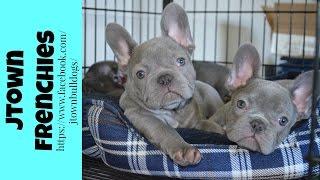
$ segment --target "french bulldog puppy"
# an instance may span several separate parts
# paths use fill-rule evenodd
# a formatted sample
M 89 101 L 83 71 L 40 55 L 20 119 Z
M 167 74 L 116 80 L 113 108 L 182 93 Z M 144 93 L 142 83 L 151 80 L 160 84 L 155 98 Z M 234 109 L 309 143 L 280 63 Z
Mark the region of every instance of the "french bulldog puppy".
M 196 80 L 196 74 L 190 59 L 192 53 L 195 47 L 190 32 L 187 16 L 184 10 L 178 4 L 172 3 L 167 5 L 162 14 L 161 24 L 162 36 L 147 41 L 139 45 L 134 41 L 126 30 L 118 24 L 112 23 L 108 24 L 106 31 L 107 41 L 117 58 L 119 67 L 127 74 L 127 81 L 125 84 L 125 90 L 120 99 L 120 106 L 124 109 L 124 113 L 136 129 L 140 132 L 152 143 L 158 147 L 178 164 L 184 166 L 196 164 L 202 159 L 199 150 L 186 142 L 177 132 L 174 128 L 192 128 L 212 132 L 223 133 L 222 128 L 214 122 L 207 121 L 207 118 L 213 115 L 218 107 L 224 105 L 215 89 L 205 83 Z
M 94 64 L 90 67 L 88 71 L 85 75 L 83 79 L 82 84 L 83 94 L 94 93 L 99 93 L 112 96 L 115 97 L 120 98 L 121 94 L 123 93 L 124 89 L 123 85 L 125 81 L 125 76 L 121 73 L 118 71 L 117 64 L 113 62 L 102 61 Z
M 215 88 L 224 102 L 228 102 L 230 99 L 230 93 L 226 86 L 225 86 L 230 70 L 225 66 L 224 66 L 210 62 L 193 61 L 193 65 L 197 73 L 197 80 L 204 82 L 210 85 Z
M 231 101 L 223 106 L 209 119 L 220 124 L 225 129 L 228 139 L 236 143 L 241 146 L 251 150 L 260 152 L 266 155 L 271 153 L 288 134 L 291 128 L 296 122 L 306 118 L 310 116 L 312 88 L 313 71 L 306 72 L 300 75 L 294 80 L 282 80 L 280 83 L 261 79 L 258 76 L 259 68 L 261 63 L 258 52 L 252 44 L 243 44 L 238 50 L 234 58 L 234 62 L 233 67 L 227 81 L 227 86 L 231 91 Z

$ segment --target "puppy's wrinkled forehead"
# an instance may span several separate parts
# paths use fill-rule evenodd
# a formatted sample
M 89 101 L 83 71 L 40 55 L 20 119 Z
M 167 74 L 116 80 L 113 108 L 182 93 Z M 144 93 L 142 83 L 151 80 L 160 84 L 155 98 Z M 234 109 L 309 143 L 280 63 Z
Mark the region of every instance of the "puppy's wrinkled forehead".
M 143 43 L 135 48 L 133 54 L 131 61 L 131 65 L 139 64 L 143 64 L 158 63 L 159 65 L 163 65 L 167 64 L 167 62 L 173 58 L 179 57 L 182 56 L 187 56 L 187 53 L 185 49 L 180 46 L 180 45 L 170 38 L 168 37 L 159 37 L 152 39 Z
M 254 79 L 246 86 L 236 93 L 238 94 L 234 95 L 238 98 L 243 97 L 247 98 L 251 103 L 255 103 L 254 107 L 259 107 L 263 110 L 270 109 L 274 109 L 273 113 L 274 112 L 278 111 L 276 110 L 282 111 L 283 109 L 287 109 L 287 111 L 291 111 L 292 104 L 290 94 L 288 90 L 277 83 L 265 80 L 259 79 Z

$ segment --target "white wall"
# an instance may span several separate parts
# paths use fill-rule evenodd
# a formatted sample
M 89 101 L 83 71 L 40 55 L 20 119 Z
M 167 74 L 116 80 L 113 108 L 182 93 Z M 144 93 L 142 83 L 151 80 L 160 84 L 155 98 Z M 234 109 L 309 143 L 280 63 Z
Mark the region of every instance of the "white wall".
M 265 64 L 275 64 L 275 55 L 270 53 L 271 34 L 269 25 L 263 13 L 257 13 L 253 14 L 249 13 L 233 13 L 229 13 L 229 27 L 227 24 L 228 15 L 225 13 L 219 13 L 215 22 L 217 13 L 207 13 L 206 16 L 202 13 L 192 14 L 194 13 L 188 13 L 189 20 L 191 31 L 194 37 L 196 48 L 194 55 L 194 60 L 202 60 L 224 62 L 226 61 L 231 62 L 239 44 L 251 40 L 251 25 L 252 27 L 252 42 L 257 48 Z M 134 39 L 138 42 L 143 42 L 156 36 L 160 36 L 160 14 L 154 15 L 149 15 L 129 12 L 125 13 L 108 11 L 102 11 L 86 10 L 86 39 L 86 52 L 86 65 L 89 66 L 95 61 L 110 60 L 114 60 L 114 56 L 111 50 L 105 42 L 105 35 L 104 31 L 107 23 L 116 22 L 124 26 L 132 34 Z M 98 8 L 139 11 L 162 12 L 162 0 L 97 0 L 96 5 Z M 210 11 L 228 11 L 228 0 L 218 0 L 218 7 L 216 7 L 217 0 L 174 0 L 188 11 L 201 11 L 205 10 Z M 240 8 L 240 0 L 229 0 L 230 4 L 229 11 L 252 11 L 251 5 L 254 1 L 253 11 L 261 11 L 266 0 L 242 0 L 242 5 Z M 95 7 L 95 0 L 86 0 L 86 7 Z M 278 2 L 278 0 L 268 0 L 266 5 L 271 5 Z M 306 0 L 294 0 L 295 3 L 304 2 Z M 291 2 L 291 0 L 281 0 L 281 2 Z M 227 30 L 229 35 L 227 43 Z M 308 2 L 314 2 L 314 0 L 308 0 Z M 95 25 L 95 13 L 97 22 Z M 96 31 L 96 43 L 94 38 Z M 240 31 L 240 43 L 239 40 L 239 29 Z M 83 18 L 85 18 L 84 13 L 83 9 Z

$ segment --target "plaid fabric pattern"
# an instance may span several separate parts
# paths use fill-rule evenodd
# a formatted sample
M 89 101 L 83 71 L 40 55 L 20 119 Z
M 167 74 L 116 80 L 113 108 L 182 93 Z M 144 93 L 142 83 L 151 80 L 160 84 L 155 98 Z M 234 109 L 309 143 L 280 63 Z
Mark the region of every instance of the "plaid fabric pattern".
M 128 120 L 123 114 L 123 112 L 116 102 L 107 98 L 87 97 L 83 99 L 83 153 L 92 157 L 101 158 L 106 165 L 122 171 L 148 175 L 157 175 L 184 178 L 214 178 L 268 179 L 272 178 L 281 179 L 287 179 L 303 177 L 308 175 L 309 164 L 305 158 L 308 152 L 310 130 L 310 119 L 305 121 L 294 128 L 290 134 L 278 147 L 272 154 L 266 156 L 256 152 L 253 152 L 240 148 L 236 145 L 231 143 L 223 144 L 194 144 L 200 151 L 202 155 L 202 159 L 199 164 L 192 166 L 182 167 L 176 164 L 135 130 Z M 188 129 L 177 129 L 183 138 L 187 139 L 194 135 L 194 137 L 209 137 L 205 132 Z M 316 143 L 313 149 L 314 154 L 319 154 L 320 147 L 319 136 L 320 134 L 319 117 L 316 132 Z M 320 175 L 319 165 L 315 165 L 312 171 L 313 175 Z M 211 142 L 204 139 L 204 142 Z M 319 116 L 320 107 L 318 113 Z

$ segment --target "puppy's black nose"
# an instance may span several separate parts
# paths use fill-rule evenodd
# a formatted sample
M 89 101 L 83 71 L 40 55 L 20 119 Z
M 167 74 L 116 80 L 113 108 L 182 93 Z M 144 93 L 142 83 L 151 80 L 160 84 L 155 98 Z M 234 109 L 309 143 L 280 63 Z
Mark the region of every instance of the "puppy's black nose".
M 250 124 L 253 132 L 255 133 L 259 133 L 263 132 L 266 128 L 266 126 L 262 121 L 258 119 L 255 119 L 251 121 Z
M 160 76 L 159 76 L 157 80 L 158 84 L 159 84 L 163 86 L 169 86 L 171 83 L 173 79 L 173 76 L 169 74 L 165 74 Z

